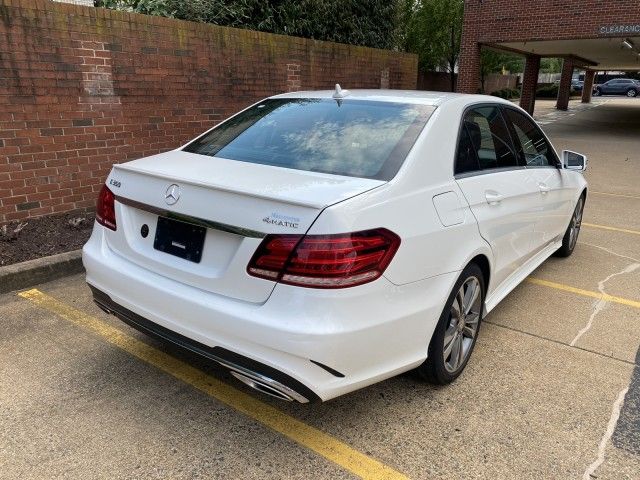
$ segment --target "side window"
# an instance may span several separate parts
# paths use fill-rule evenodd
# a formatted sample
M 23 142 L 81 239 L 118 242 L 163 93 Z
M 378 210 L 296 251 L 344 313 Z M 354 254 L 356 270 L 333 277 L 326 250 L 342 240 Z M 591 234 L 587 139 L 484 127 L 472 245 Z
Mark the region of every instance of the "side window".
M 499 108 L 488 106 L 473 109 L 467 112 L 463 120 L 455 170 L 456 174 L 479 170 L 514 167 L 518 166 L 518 159 L 511 142 L 508 130 Z
M 472 143 L 470 134 L 465 121 L 461 128 L 461 129 L 455 166 L 455 174 L 459 174 L 463 173 L 476 171 L 480 169 L 479 167 L 477 153 Z
M 543 166 L 554 166 L 558 163 L 555 154 L 552 148 L 537 125 L 523 114 L 515 110 L 508 108 L 505 113 L 513 125 L 519 144 L 517 147 L 521 156 L 528 167 Z

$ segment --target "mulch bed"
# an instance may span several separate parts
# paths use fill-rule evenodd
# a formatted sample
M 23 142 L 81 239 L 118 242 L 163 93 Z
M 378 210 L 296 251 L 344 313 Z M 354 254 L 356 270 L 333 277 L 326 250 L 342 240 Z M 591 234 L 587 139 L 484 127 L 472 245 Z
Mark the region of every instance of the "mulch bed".
M 24 261 L 74 250 L 81 248 L 90 236 L 94 220 L 94 213 L 77 213 L 49 216 L 29 219 L 18 222 L 13 222 L 0 227 L 0 267 Z

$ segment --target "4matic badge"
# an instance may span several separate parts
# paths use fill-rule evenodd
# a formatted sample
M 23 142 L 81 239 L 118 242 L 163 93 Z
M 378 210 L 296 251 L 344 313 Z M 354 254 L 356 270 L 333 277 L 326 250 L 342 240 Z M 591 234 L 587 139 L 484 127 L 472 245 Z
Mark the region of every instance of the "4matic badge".
M 300 218 L 283 215 L 273 211 L 270 215 L 263 218 L 263 222 L 271 224 L 295 229 L 299 228 Z

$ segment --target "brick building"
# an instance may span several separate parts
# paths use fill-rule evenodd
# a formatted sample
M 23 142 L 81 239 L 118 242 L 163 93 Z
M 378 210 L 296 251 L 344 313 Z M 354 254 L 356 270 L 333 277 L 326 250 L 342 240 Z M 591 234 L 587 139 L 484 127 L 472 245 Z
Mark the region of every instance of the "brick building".
M 640 6 L 637 0 L 465 0 L 464 21 L 460 61 L 460 73 L 457 86 L 459 92 L 477 93 L 480 83 L 480 51 L 485 48 L 507 51 L 525 56 L 526 60 L 522 87 L 521 106 L 532 113 L 534 107 L 536 86 L 541 57 L 560 57 L 564 59 L 557 103 L 557 109 L 567 109 L 572 75 L 575 68 L 586 69 L 582 102 L 590 102 L 595 72 L 605 70 L 640 70 Z

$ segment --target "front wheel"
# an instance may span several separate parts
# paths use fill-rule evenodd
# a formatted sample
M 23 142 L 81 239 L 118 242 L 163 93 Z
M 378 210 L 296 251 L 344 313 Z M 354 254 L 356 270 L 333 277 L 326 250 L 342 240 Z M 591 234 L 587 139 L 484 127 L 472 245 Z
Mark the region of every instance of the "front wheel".
M 448 299 L 432 338 L 428 350 L 428 358 L 417 370 L 420 375 L 431 383 L 443 385 L 453 382 L 462 372 L 467 364 L 475 345 L 481 322 L 485 295 L 485 285 L 483 273 L 477 265 L 472 263 L 465 268 L 455 285 L 453 290 Z
M 631 98 L 636 97 L 638 92 L 634 89 L 629 89 L 627 92 L 627 96 Z
M 593 96 L 601 96 L 602 92 L 601 93 L 601 89 L 597 88 L 593 91 Z
M 556 256 L 561 257 L 566 257 L 570 256 L 575 248 L 580 230 L 582 220 L 584 205 L 584 196 L 581 196 L 576 205 L 569 225 L 562 240 L 562 245 L 555 253 Z

